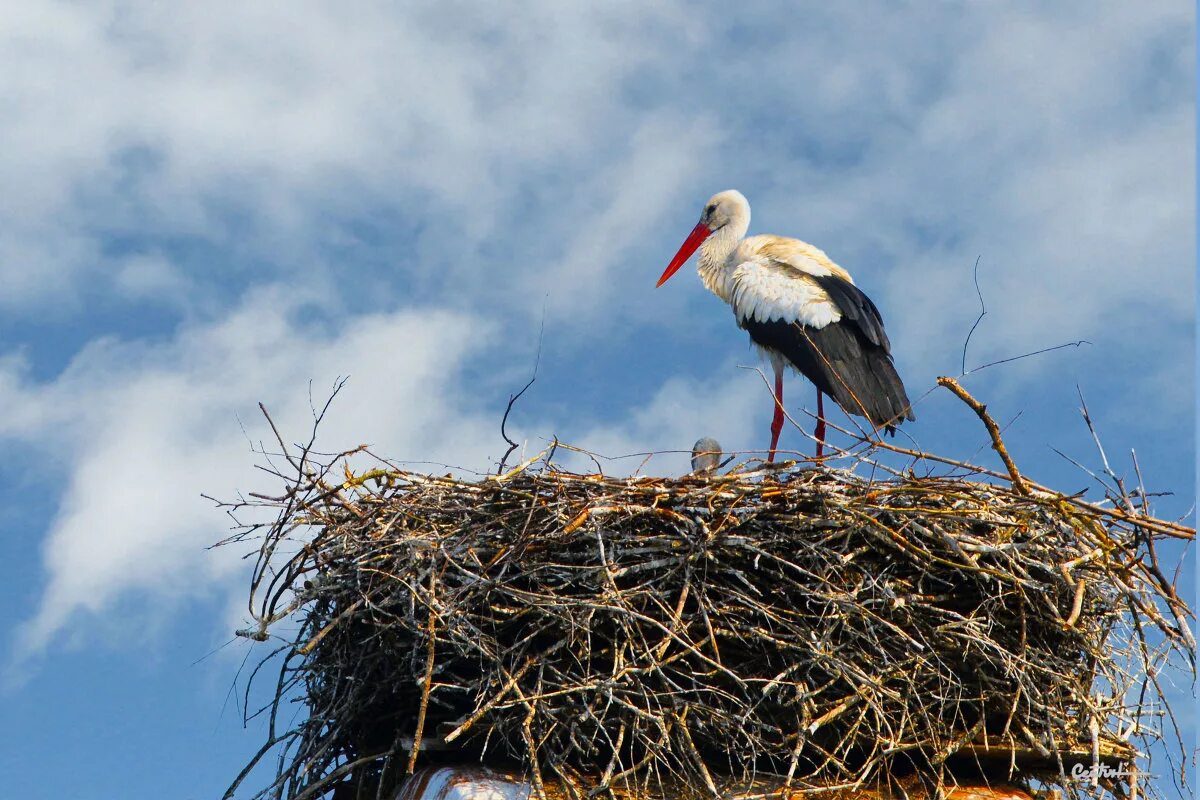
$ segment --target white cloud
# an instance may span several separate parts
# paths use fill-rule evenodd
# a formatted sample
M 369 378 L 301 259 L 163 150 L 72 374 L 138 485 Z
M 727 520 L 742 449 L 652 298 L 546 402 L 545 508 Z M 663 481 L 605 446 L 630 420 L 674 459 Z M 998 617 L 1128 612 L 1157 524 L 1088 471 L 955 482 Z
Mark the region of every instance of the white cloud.
M 653 278 L 644 265 L 629 256 L 652 235 L 657 222 L 674 211 L 695 205 L 695 198 L 684 196 L 680 189 L 700 167 L 718 137 L 710 123 L 671 116 L 651 116 L 633 135 L 626 158 L 601 171 L 588 181 L 581 193 L 587 200 L 576 218 L 576 229 L 568 232 L 563 254 L 528 267 L 522 277 L 530 295 L 540 292 L 552 298 L 555 319 L 571 320 L 576 325 L 603 317 L 606 324 L 616 325 L 632 316 L 627 305 L 631 297 L 643 296 L 634 308 L 648 304 Z
M 184 272 L 168 259 L 158 254 L 136 254 L 125 259 L 117 265 L 116 282 L 124 296 L 134 299 L 152 299 L 158 302 L 169 302 L 182 305 L 192 284 Z
M 5 81 L 0 101 L 15 111 L 0 132 L 0 182 L 23 188 L 0 199 L 0 275 L 10 289 L 0 299 L 10 309 L 32 308 L 62 293 L 49 291 L 46 275 L 71 276 L 106 269 L 102 246 L 114 236 L 191 237 L 268 258 L 269 269 L 307 259 L 328 215 L 365 216 L 379 203 L 422 220 L 422 242 L 454 247 L 442 257 L 451 270 L 508 219 L 533 174 L 548 179 L 597 161 L 597 135 L 614 123 L 636 125 L 635 111 L 619 103 L 623 80 L 660 53 L 648 45 L 658 23 L 679 13 L 669 4 L 619 10 L 582 3 L 567 7 L 553 1 L 525 6 L 520 18 L 445 4 L 360 7 L 352 13 L 315 3 L 293 3 L 283 12 L 229 1 L 184 10 L 115 2 L 84 6 L 44 2 L 25 4 L 0 24 L 0 70 L 24 79 Z M 429 218 L 431 208 L 450 219 L 440 224 Z M 210 264 L 216 278 L 232 265 Z
M 320 403 L 339 374 L 352 376 L 321 431 L 320 446 L 333 450 L 368 442 L 393 457 L 461 461 L 483 468 L 496 440 L 495 422 L 460 397 L 461 370 L 486 338 L 488 326 L 477 318 L 435 310 L 412 310 L 357 318 L 330 332 L 305 323 L 305 302 L 280 290 L 258 292 L 218 323 L 189 327 L 168 343 L 151 347 L 112 340 L 91 345 L 58 380 L 40 385 L 22 377 L 13 363 L 6 364 L 0 389 L 8 410 L 0 436 L 54 445 L 70 465 L 58 510 L 44 547 L 47 584 L 36 616 L 24 627 L 22 645 L 26 653 L 40 650 L 62 630 L 106 609 L 131 592 L 144 591 L 158 600 L 146 609 L 209 593 L 236 575 L 241 553 L 234 548 L 205 551 L 221 534 L 225 520 L 199 492 L 227 498 L 254 488 L 274 492 L 258 471 L 239 418 L 256 441 L 272 442 L 255 404 L 265 401 L 284 436 L 304 437 L 311 425 L 308 389 Z
M 107 248 L 114 238 L 199 241 L 215 255 L 187 269 L 185 298 L 209 298 L 212 284 L 300 279 L 354 296 L 341 278 L 361 276 L 327 249 L 355 243 L 354 225 L 378 216 L 411 235 L 386 253 L 395 270 L 364 294 L 403 297 L 404 287 L 446 306 L 521 311 L 520 322 L 537 317 L 547 292 L 567 342 L 588 339 L 600 320 L 624 328 L 682 312 L 682 298 L 644 291 L 708 193 L 735 184 L 750 192 L 757 229 L 809 238 L 854 270 L 882 304 L 910 365 L 931 370 L 974 317 L 970 264 L 982 253 L 996 319 L 1021 320 L 979 345 L 1001 355 L 1095 333 L 1083 329 L 1120 312 L 1129 295 L 1119 280 L 1135 268 L 1143 301 L 1176 317 L 1189 315 L 1191 292 L 1176 290 L 1190 263 L 1192 133 L 1190 10 L 1172 2 L 1053 8 L 898 9 L 883 2 L 870 14 L 809 6 L 796 28 L 778 26 L 780 8 L 711 19 L 673 4 L 605 6 L 552 2 L 526 5 L 518 18 L 454 4 L 360 7 L 353 14 L 299 2 L 282 15 L 264 7 L 224 2 L 186 11 L 118 2 L 83 6 L 27 3 L 0 28 L 0 68 L 27 79 L 5 83 L 1 100 L 19 111 L 0 133 L 0 181 L 24 189 L 0 199 L 0 301 L 13 313 L 36 313 L 50 302 L 70 309 L 78 276 L 116 275 L 87 283 L 132 299 L 180 297 L 170 276 L 137 274 Z

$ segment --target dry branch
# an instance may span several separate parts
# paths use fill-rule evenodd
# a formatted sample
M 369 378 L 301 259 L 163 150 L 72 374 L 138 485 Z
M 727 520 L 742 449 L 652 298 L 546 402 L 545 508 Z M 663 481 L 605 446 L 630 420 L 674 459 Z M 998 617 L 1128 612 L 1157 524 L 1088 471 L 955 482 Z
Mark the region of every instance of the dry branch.
M 1014 463 L 1001 437 L 999 427 L 993 418 L 987 413 L 986 406 L 970 395 L 954 378 L 944 376 L 937 379 L 938 384 L 948 389 L 967 404 L 979 417 L 984 424 L 992 441 L 992 447 L 1000 457 L 1009 473 L 1015 489 L 1022 494 L 1029 494 L 1029 489 Z

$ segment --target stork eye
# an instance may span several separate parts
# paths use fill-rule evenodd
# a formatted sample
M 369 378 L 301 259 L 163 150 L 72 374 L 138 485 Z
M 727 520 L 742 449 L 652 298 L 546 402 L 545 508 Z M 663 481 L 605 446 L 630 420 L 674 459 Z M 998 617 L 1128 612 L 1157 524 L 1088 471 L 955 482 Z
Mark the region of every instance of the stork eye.
M 715 204 L 706 207 L 705 212 L 705 216 L 712 217 L 715 212 L 716 208 Z

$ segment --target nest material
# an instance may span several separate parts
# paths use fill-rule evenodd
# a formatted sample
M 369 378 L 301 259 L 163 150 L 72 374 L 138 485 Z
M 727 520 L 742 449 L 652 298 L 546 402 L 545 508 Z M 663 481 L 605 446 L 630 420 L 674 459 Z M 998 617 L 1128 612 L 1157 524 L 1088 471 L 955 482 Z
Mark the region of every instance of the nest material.
M 1191 641 L 1182 604 L 1146 552 L 1156 537 L 1189 535 L 1183 527 L 1035 489 L 967 478 L 901 476 L 881 482 L 834 470 L 750 471 L 705 479 L 611 478 L 523 466 L 503 476 L 470 481 L 383 468 L 356 475 L 336 458 L 319 470 L 305 460 L 285 495 L 265 500 L 280 511 L 262 543 L 252 599 L 259 626 L 240 633 L 263 640 L 290 619 L 300 623 L 282 655 L 272 714 L 299 691 L 309 714 L 291 730 L 276 729 L 260 755 L 280 747 L 278 779 L 262 793 L 303 799 L 353 785 L 361 797 L 375 796 L 413 767 L 443 758 L 506 761 L 528 770 L 535 785 L 559 777 L 596 790 L 728 794 L 731 786 L 844 787 L 915 775 L 936 783 L 971 776 L 1002 780 L 1035 778 L 1079 790 L 1067 776 L 1073 763 L 1127 763 L 1139 737 L 1152 736 L 1162 721 L 1145 710 L 1163 697 L 1154 678 L 1171 652 L 1184 652 Z

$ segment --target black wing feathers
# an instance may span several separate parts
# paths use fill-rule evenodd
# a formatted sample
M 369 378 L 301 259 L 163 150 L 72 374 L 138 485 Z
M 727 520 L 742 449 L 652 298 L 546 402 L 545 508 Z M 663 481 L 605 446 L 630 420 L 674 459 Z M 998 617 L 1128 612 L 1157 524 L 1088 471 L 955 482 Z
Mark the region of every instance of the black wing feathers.
M 832 397 L 847 413 L 866 417 L 873 425 L 885 427 L 890 434 L 901 421 L 915 419 L 903 384 L 895 369 L 890 352 L 890 344 L 877 308 L 865 294 L 852 284 L 839 278 L 810 276 L 826 291 L 842 313 L 840 321 L 818 328 L 781 320 L 762 322 L 746 319 L 738 322 L 758 345 L 780 352 L 799 371 L 812 381 L 818 390 Z
M 848 321 L 856 323 L 866 337 L 872 344 L 882 347 L 885 353 L 890 353 L 890 342 L 884 329 L 880 313 L 872 300 L 854 284 L 833 275 L 827 276 L 808 276 L 828 294 L 843 315 L 843 322 Z

